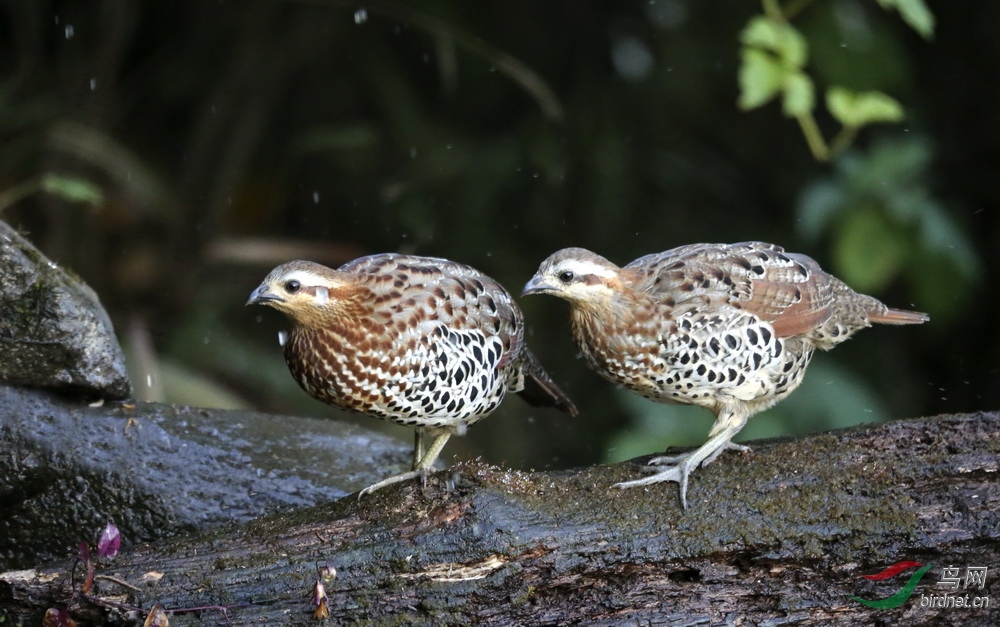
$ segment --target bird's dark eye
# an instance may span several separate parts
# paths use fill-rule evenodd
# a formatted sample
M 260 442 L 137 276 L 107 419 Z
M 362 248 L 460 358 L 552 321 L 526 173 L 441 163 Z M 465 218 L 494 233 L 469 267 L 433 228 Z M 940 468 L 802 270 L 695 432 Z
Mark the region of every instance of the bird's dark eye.
M 573 281 L 574 277 L 574 273 L 571 271 L 563 271 L 558 275 L 558 279 L 562 282 L 567 284 Z
M 296 293 L 301 289 L 301 285 L 299 281 L 295 280 L 290 280 L 285 283 L 284 288 L 287 293 L 292 294 Z

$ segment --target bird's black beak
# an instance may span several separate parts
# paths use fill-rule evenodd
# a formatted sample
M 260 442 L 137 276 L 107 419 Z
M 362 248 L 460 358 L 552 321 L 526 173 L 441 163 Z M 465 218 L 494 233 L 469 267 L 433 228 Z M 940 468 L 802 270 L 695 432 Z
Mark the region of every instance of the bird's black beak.
M 270 302 L 284 302 L 282 298 L 276 294 L 270 292 L 268 284 L 262 283 L 250 295 L 245 305 L 258 304 L 266 304 Z
M 539 294 L 554 291 L 554 288 L 537 275 L 534 275 L 524 287 L 522 291 L 522 296 L 534 294 Z

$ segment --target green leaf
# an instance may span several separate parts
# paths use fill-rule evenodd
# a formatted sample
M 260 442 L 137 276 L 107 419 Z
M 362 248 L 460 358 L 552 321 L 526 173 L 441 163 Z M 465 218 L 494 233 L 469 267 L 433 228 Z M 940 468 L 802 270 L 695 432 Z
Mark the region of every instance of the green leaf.
M 747 46 L 773 50 L 778 47 L 778 42 L 780 38 L 778 24 L 776 21 L 761 15 L 757 15 L 750 19 L 746 26 L 740 35 L 740 41 Z
M 788 67 L 797 69 L 804 66 L 808 57 L 808 45 L 804 36 L 796 29 L 786 22 L 762 16 L 754 16 L 742 32 L 740 38 L 741 42 L 747 47 L 769 51 L 779 58 L 782 64 Z
M 877 0 L 880 6 L 887 10 L 896 9 L 904 21 L 919 34 L 926 39 L 932 38 L 935 26 L 935 18 L 926 5 L 923 0 Z
M 41 189 L 46 192 L 60 197 L 70 202 L 84 203 L 96 206 L 103 202 L 103 192 L 98 186 L 85 179 L 69 176 L 59 175 L 50 173 L 43 176 L 41 180 Z
M 762 51 L 751 48 L 744 48 L 742 55 L 742 62 L 739 72 L 740 95 L 738 103 L 741 109 L 748 110 L 761 106 L 769 101 L 779 93 L 783 87 L 785 71 L 772 56 Z
M 787 76 L 784 87 L 783 110 L 786 116 L 795 117 L 806 114 L 811 112 L 815 104 L 814 89 L 811 79 L 803 72 L 797 71 Z
M 742 62 L 739 73 L 740 92 L 739 105 L 744 110 L 759 107 L 778 95 L 783 93 L 783 108 L 786 115 L 794 117 L 811 112 L 814 106 L 814 89 L 811 79 L 800 69 L 806 64 L 808 48 L 805 38 L 787 22 L 763 16 L 756 16 L 750 20 L 741 34 L 742 48 Z
M 878 292 L 896 276 L 906 259 L 908 246 L 913 243 L 891 223 L 877 207 L 870 204 L 861 206 L 845 216 L 841 224 L 841 232 L 834 244 L 834 256 L 841 278 L 858 291 L 865 293 Z
M 904 115 L 902 107 L 899 102 L 882 92 L 872 91 L 856 93 L 841 87 L 831 87 L 827 92 L 827 107 L 833 116 L 846 127 L 858 128 L 867 124 L 878 122 L 897 122 L 903 119 Z

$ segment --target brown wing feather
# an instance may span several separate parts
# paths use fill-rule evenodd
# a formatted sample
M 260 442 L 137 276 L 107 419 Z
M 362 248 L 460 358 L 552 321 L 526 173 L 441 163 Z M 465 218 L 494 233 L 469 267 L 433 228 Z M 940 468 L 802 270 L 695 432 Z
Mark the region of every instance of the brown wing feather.
M 817 263 L 807 256 L 785 252 L 780 246 L 759 242 L 746 242 L 735 244 L 692 244 L 638 259 L 625 267 L 632 275 L 635 288 L 661 298 L 674 300 L 676 306 L 683 308 L 688 301 L 702 306 L 708 301 L 715 306 L 727 305 L 745 310 L 771 323 L 778 337 L 788 337 L 809 332 L 830 319 L 835 296 L 829 275 L 822 271 Z
M 779 267 L 766 266 L 765 278 L 751 281 L 751 299 L 743 308 L 770 322 L 779 338 L 804 334 L 819 327 L 832 316 L 835 297 L 830 276 L 822 270 L 814 260 L 804 255 L 791 253 L 782 253 Z M 786 266 L 785 257 L 792 263 Z

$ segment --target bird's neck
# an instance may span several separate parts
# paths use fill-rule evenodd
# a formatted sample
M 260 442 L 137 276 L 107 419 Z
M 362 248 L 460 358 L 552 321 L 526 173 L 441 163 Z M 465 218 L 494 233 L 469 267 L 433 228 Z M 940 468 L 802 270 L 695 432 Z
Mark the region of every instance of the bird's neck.
M 602 345 L 606 339 L 616 336 L 619 330 L 631 327 L 634 319 L 634 309 L 626 303 L 617 298 L 609 298 L 601 301 L 592 301 L 585 303 L 574 303 L 571 310 L 571 323 L 573 334 L 579 345 L 584 346 Z
M 357 320 L 369 316 L 372 312 L 371 302 L 372 298 L 371 291 L 365 287 L 350 285 L 332 287 L 314 288 L 324 290 L 321 303 L 316 306 L 294 312 L 292 317 L 299 325 L 309 328 L 326 328 L 332 326 L 348 325 L 355 324 Z
M 623 289 L 615 292 L 613 297 L 600 301 L 588 302 L 585 307 L 578 304 L 573 305 L 571 319 L 573 335 L 585 356 L 591 363 L 599 366 L 608 361 L 619 361 L 641 349 L 646 350 L 645 343 L 659 343 L 659 322 L 664 312 L 663 306 L 652 300 L 647 294 L 629 289 Z
M 602 333 L 607 331 L 602 327 L 621 328 L 630 326 L 636 315 L 637 310 L 645 306 L 648 299 L 646 294 L 634 290 L 627 284 L 623 282 L 617 282 L 609 290 L 594 294 L 592 298 L 585 301 L 571 302 L 572 319 L 574 325 Z

